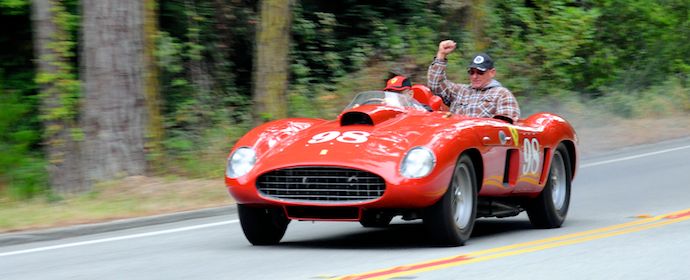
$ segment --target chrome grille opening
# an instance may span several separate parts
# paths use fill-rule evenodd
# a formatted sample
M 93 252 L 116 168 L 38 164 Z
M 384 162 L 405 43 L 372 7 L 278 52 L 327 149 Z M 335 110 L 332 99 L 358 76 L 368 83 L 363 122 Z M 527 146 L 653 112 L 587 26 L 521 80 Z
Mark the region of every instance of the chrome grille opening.
M 332 167 L 300 167 L 275 170 L 261 175 L 257 180 L 257 189 L 265 196 L 284 200 L 330 202 L 357 202 L 377 199 L 382 196 L 385 190 L 385 181 L 378 175 L 360 170 Z

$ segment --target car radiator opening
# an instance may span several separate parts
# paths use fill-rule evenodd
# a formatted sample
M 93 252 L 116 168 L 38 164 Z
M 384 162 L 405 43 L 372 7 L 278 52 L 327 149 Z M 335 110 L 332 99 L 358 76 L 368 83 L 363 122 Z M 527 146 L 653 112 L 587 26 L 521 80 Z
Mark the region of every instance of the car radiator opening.
M 302 201 L 324 203 L 353 202 L 360 202 L 374 200 L 380 198 L 385 192 L 385 182 L 382 177 L 369 172 L 353 169 L 334 167 L 297 167 L 270 171 L 258 177 L 256 185 L 259 192 L 266 197 L 288 201 Z

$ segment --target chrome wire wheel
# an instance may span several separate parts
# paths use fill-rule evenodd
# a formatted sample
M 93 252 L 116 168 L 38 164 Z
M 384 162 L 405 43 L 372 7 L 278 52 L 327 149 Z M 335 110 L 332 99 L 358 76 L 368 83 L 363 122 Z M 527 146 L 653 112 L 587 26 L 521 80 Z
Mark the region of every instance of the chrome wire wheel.
M 456 170 L 456 175 L 453 179 L 453 194 L 451 204 L 453 208 L 455 225 L 460 229 L 466 229 L 470 224 L 473 213 L 473 201 L 474 197 L 472 194 L 472 186 L 470 172 L 465 164 L 460 164 Z
M 473 230 L 476 217 L 477 197 L 477 180 L 473 161 L 469 154 L 462 154 L 458 160 L 453 170 L 453 174 L 448 183 L 448 188 L 440 199 L 435 203 L 424 210 L 424 223 L 432 242 L 444 246 L 459 246 L 464 244 L 471 236 Z
M 538 197 L 532 199 L 525 204 L 525 207 L 531 223 L 537 228 L 553 228 L 560 227 L 564 222 L 569 209 L 572 175 L 568 150 L 564 143 L 560 143 L 554 152 L 549 169 L 549 174 L 543 190 Z
M 551 172 L 549 180 L 551 180 L 551 189 L 552 195 L 551 195 L 553 203 L 555 209 L 560 212 L 565 204 L 567 191 L 567 182 L 565 166 L 563 158 L 561 153 L 555 153 L 553 159 Z

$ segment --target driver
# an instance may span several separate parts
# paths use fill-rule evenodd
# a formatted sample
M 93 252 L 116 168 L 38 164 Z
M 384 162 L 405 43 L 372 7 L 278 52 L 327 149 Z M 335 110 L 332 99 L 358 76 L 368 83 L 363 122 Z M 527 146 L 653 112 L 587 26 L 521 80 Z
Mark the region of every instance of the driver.
M 476 54 L 467 68 L 470 84 L 462 84 L 449 81 L 446 76 L 446 68 L 448 63 L 446 58 L 456 47 L 456 42 L 448 39 L 439 43 L 437 55 L 428 70 L 428 85 L 434 94 L 443 98 L 444 103 L 449 106 L 452 113 L 460 114 L 472 117 L 482 117 L 503 119 L 512 123 L 516 122 L 520 116 L 520 110 L 517 100 L 511 92 L 494 79 L 496 72 L 492 58 L 484 53 Z
M 396 92 L 407 95 L 413 98 L 413 93 L 411 88 L 412 84 L 408 77 L 402 76 L 395 76 L 387 81 L 384 91 Z
M 414 97 L 414 93 L 412 89 L 412 84 L 409 78 L 402 76 L 395 76 L 387 81 L 384 91 L 395 92 L 409 96 L 412 100 L 416 100 Z M 420 103 L 427 111 L 433 111 L 430 106 Z

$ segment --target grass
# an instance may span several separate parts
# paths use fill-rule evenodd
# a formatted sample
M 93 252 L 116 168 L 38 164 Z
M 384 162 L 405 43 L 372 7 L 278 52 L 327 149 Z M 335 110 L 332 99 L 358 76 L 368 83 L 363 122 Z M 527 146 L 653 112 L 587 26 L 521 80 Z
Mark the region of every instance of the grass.
M 30 200 L 14 201 L 8 199 L 0 200 L 0 232 L 6 232 L 99 222 L 131 217 L 143 216 L 211 207 L 232 205 L 234 202 L 225 189 L 223 179 L 213 180 L 191 180 L 156 178 L 136 176 L 97 185 L 93 192 L 57 199 L 45 197 Z

